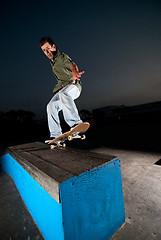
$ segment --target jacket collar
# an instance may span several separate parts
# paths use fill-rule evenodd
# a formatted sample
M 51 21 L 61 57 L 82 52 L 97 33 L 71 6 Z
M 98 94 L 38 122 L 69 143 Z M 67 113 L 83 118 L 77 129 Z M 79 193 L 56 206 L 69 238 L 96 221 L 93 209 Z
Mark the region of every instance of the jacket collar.
M 54 57 L 52 58 L 54 59 L 49 61 L 53 64 L 55 63 L 57 58 L 60 54 L 60 51 L 58 49 Z

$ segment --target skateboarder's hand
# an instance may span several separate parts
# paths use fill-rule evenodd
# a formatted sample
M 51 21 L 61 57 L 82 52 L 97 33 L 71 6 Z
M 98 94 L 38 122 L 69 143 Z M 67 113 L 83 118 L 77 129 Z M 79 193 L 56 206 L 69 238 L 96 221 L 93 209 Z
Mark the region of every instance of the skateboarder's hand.
M 77 65 L 76 65 L 73 61 L 70 65 L 71 70 L 73 75 L 72 80 L 73 78 L 73 82 L 71 83 L 75 83 L 75 80 L 80 80 L 81 75 L 85 72 L 83 71 L 80 72 Z
M 80 71 L 74 71 L 72 72 L 73 74 L 73 83 L 75 83 L 75 80 L 80 80 L 81 75 L 85 72 L 84 71 L 78 72 Z

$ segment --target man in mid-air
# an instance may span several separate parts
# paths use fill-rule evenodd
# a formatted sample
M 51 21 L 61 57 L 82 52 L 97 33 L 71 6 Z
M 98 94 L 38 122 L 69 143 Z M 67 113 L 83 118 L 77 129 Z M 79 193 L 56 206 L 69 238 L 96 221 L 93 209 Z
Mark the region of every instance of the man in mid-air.
M 51 66 L 55 77 L 58 81 L 53 91 L 54 95 L 48 104 L 47 109 L 48 125 L 50 133 L 50 140 L 55 138 L 62 134 L 62 130 L 60 124 L 59 113 L 62 109 L 63 113 L 64 119 L 71 128 L 83 122 L 81 121 L 78 111 L 74 101 L 76 99 L 79 97 L 82 89 L 80 78 L 84 71 L 80 72 L 77 65 L 73 62 L 69 56 L 64 53 L 59 51 L 53 41 L 50 37 L 43 37 L 39 43 L 40 47 L 46 56 L 50 59 Z

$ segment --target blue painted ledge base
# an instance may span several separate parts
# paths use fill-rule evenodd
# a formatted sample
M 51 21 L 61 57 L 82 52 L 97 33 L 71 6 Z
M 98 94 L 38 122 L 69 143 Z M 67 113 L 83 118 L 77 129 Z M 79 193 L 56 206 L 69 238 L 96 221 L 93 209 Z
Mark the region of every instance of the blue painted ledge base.
M 53 196 L 46 190 L 23 167 L 10 154 L 6 154 L 1 157 L 1 169 L 12 177 L 29 211 L 42 234 L 45 240 L 86 240 L 84 239 L 93 240 L 108 240 L 120 227 L 125 222 L 124 202 L 123 197 L 121 173 L 120 161 L 118 158 L 114 158 L 103 164 L 74 176 L 69 178 L 64 181 L 59 182 L 59 193 L 60 201 L 55 200 Z M 70 151 L 66 151 L 64 156 L 73 156 Z M 52 157 L 58 158 L 57 152 L 55 151 Z M 82 160 L 84 156 L 89 163 L 89 160 L 86 155 L 82 155 Z M 61 150 L 57 151 L 59 155 Z
M 86 239 L 91 240 L 108 240 L 125 221 L 124 208 L 121 179 L 120 164 L 120 159 L 116 159 L 88 172 L 86 172 L 80 175 L 68 180 L 60 185 L 60 191 L 62 202 L 63 217 L 64 225 L 64 229 L 65 239 L 69 239 L 73 240 L 78 239 L 82 240 Z
M 1 166 L 2 170 L 11 176 L 19 192 L 36 224 L 43 236 L 45 240 L 52 240 L 58 239 L 63 240 L 64 238 L 63 228 L 62 221 L 62 205 L 55 200 L 24 170 L 9 154 L 7 154 L 1 157 Z

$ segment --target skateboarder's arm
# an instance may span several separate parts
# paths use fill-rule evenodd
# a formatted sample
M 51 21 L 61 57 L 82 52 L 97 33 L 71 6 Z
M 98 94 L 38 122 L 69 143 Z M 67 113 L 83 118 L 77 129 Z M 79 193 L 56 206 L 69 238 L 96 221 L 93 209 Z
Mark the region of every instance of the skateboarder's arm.
M 71 61 L 70 66 L 73 76 L 73 83 L 75 83 L 75 80 L 80 80 L 81 75 L 85 72 L 83 71 L 80 72 L 77 65 L 73 62 L 72 63 Z

